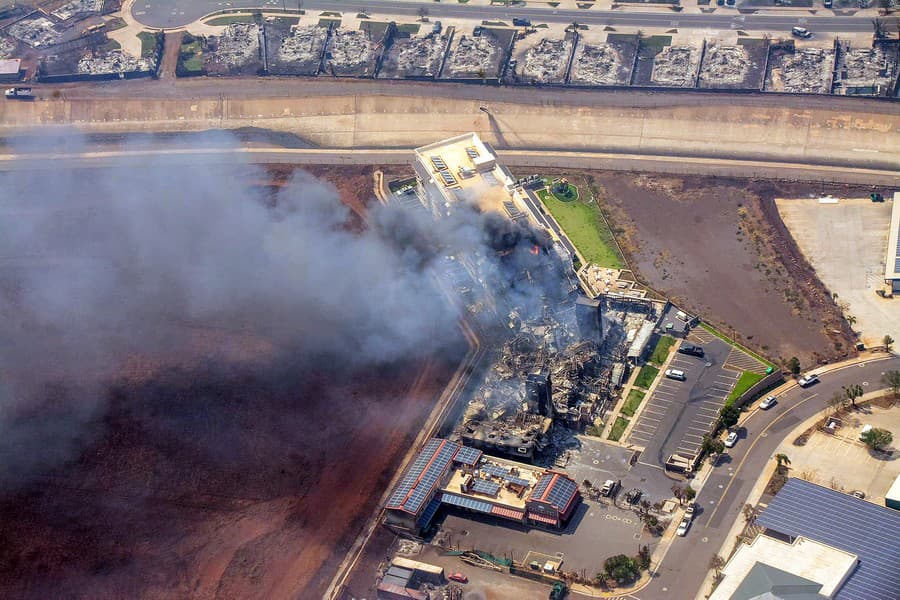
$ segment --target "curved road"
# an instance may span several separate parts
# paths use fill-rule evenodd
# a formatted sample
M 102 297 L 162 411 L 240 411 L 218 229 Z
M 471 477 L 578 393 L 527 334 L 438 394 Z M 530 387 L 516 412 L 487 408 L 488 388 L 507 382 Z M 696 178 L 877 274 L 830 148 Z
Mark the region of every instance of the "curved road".
M 837 16 L 831 11 L 824 11 L 822 16 L 806 14 L 755 14 L 743 15 L 732 9 L 721 8 L 710 14 L 692 14 L 673 12 L 637 12 L 535 8 L 531 7 L 475 6 L 450 2 L 424 3 L 399 0 L 301 0 L 303 9 L 355 13 L 365 11 L 418 18 L 424 9 L 432 20 L 443 18 L 464 18 L 480 20 L 510 20 L 515 17 L 529 19 L 535 22 L 568 23 L 575 21 L 584 24 L 639 27 L 690 28 L 728 30 L 782 31 L 789 34 L 791 27 L 801 25 L 815 32 L 829 33 L 848 32 L 872 32 L 872 17 Z M 271 10 L 297 9 L 297 0 L 232 0 L 228 2 L 217 0 L 137 0 L 132 7 L 132 14 L 142 24 L 156 28 L 176 28 L 184 26 L 210 13 L 225 9 L 260 8 Z M 898 20 L 892 17 L 884 19 L 889 28 Z
M 662 598 L 682 599 L 694 598 L 700 588 L 708 570 L 709 559 L 720 550 L 735 520 L 742 518 L 741 509 L 757 479 L 777 448 L 796 426 L 826 408 L 826 401 L 843 386 L 858 383 L 870 390 L 882 389 L 881 376 L 887 370 L 900 370 L 900 357 L 890 355 L 862 363 L 841 367 L 822 375 L 820 383 L 806 389 L 795 386 L 780 394 L 778 404 L 768 411 L 754 410 L 742 425 L 746 431 L 734 448 L 727 450 L 730 460 L 719 460 L 695 501 L 702 510 L 685 538 L 675 538 L 655 577 L 648 586 L 634 594 L 642 600 Z

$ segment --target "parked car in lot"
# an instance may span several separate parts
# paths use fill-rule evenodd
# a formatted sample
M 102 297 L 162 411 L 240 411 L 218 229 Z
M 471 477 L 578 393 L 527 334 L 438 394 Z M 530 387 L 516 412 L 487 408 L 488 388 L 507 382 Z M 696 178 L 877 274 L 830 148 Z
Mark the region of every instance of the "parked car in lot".
M 448 579 L 456 582 L 463 583 L 468 583 L 468 577 L 461 573 L 457 572 L 448 576 Z
M 692 519 L 688 516 L 685 516 L 680 523 L 676 532 L 677 535 L 682 537 L 686 535 L 687 532 L 690 527 Z
M 695 513 L 696 507 L 696 505 L 692 502 L 686 507 L 685 511 L 685 515 L 691 517 L 689 518 L 693 519 Z
M 802 387 L 808 387 L 814 384 L 819 382 L 819 375 L 810 373 L 804 375 L 798 380 L 798 384 Z
M 703 347 L 692 344 L 682 344 L 677 351 L 680 353 L 690 355 L 698 357 L 703 357 L 705 353 Z
M 731 432 L 726 438 L 724 444 L 727 448 L 731 448 L 735 446 L 738 440 L 738 436 L 737 432 Z
M 668 378 L 680 381 L 686 381 L 686 375 L 684 371 L 677 369 L 667 369 L 665 372 L 665 376 Z
M 763 410 L 767 410 L 776 404 L 777 400 L 775 396 L 767 396 L 760 404 L 759 408 Z
M 600 494 L 605 497 L 610 497 L 615 495 L 619 488 L 620 484 L 618 481 L 609 479 L 611 480 L 606 480 L 600 490 Z

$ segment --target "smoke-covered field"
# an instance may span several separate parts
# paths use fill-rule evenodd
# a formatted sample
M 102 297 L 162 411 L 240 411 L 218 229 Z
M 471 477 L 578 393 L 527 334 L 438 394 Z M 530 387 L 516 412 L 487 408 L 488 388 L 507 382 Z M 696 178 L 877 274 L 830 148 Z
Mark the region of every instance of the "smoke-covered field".
M 365 226 L 348 210 L 334 186 L 299 171 L 275 192 L 258 186 L 269 174 L 250 165 L 180 165 L 142 161 L 122 161 L 107 169 L 72 170 L 47 168 L 0 174 L 0 510 L 5 533 L 0 548 L 0 596 L 11 598 L 209 598 L 316 598 L 380 494 L 464 350 L 454 311 L 434 284 L 433 272 L 443 254 L 467 251 L 479 256 L 480 274 L 501 300 L 538 309 L 540 296 L 558 287 L 554 268 L 524 283 L 517 277 L 523 266 L 546 260 L 528 251 L 545 243 L 539 236 L 470 209 L 441 220 L 372 205 Z M 35 147 L 80 149 L 79 138 L 32 141 Z

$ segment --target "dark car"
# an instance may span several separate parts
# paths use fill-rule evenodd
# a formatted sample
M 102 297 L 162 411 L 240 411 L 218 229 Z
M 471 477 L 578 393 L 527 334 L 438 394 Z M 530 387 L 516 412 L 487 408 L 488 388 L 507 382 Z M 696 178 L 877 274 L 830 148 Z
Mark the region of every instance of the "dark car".
M 704 349 L 700 346 L 695 345 L 691 344 L 682 344 L 677 351 L 680 353 L 690 355 L 703 358 L 704 354 Z

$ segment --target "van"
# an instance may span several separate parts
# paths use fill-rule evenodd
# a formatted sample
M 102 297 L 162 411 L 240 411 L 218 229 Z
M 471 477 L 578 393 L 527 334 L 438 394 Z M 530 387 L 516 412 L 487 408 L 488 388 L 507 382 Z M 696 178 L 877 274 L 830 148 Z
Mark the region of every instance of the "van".
M 792 27 L 792 35 L 796 37 L 807 39 L 812 37 L 812 33 L 808 29 L 801 27 Z
M 865 425 L 860 432 L 859 439 L 860 441 L 864 441 L 864 437 L 867 433 L 873 429 L 873 425 Z
M 668 378 L 680 381 L 686 381 L 686 375 L 684 371 L 677 369 L 667 369 L 665 372 L 665 376 Z

